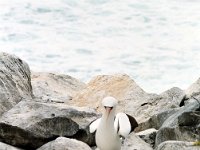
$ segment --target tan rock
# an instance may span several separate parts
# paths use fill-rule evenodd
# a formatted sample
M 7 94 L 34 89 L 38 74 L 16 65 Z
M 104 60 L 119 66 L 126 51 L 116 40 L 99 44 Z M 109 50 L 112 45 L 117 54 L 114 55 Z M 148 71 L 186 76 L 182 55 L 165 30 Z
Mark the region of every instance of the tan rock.
M 115 75 L 100 75 L 91 80 L 88 84 L 86 88 L 73 97 L 73 101 L 72 99 L 71 104 L 78 106 L 88 106 L 94 108 L 98 111 L 102 110 L 101 109 L 101 102 L 104 97 L 108 96 L 112 96 L 119 100 L 119 104 L 118 111 L 122 111 L 133 114 L 133 110 L 140 106 L 143 103 L 145 103 L 149 95 L 136 84 L 134 80 L 131 79 L 128 75 L 122 74 L 119 74 Z
M 135 117 L 138 122 L 143 122 L 149 119 L 150 117 L 159 112 L 172 107 L 178 107 L 179 101 L 185 96 L 182 90 L 177 88 L 173 88 L 165 92 L 160 95 L 147 93 L 141 88 L 137 85 L 135 81 L 131 79 L 128 75 L 124 74 L 119 74 L 115 75 L 100 75 L 96 77 L 90 81 L 85 89 L 76 94 L 71 102 L 71 105 L 84 106 L 88 106 L 93 108 L 100 112 L 102 108 L 101 103 L 102 99 L 107 96 L 112 96 L 119 100 L 119 104 L 116 111 L 121 111 L 129 114 Z
M 72 105 L 83 106 L 88 106 L 94 108 L 98 111 L 101 111 L 101 102 L 104 97 L 108 96 L 112 96 L 119 100 L 118 111 L 122 111 L 136 117 L 138 122 L 143 122 L 153 115 L 159 112 L 172 107 L 178 107 L 178 102 L 184 97 L 184 93 L 181 89 L 177 88 L 173 88 L 159 95 L 147 93 L 141 88 L 137 85 L 135 81 L 131 79 L 128 75 L 124 74 L 117 74 L 115 75 L 100 75 L 96 77 L 90 81 L 85 89 L 76 94 L 71 102 Z

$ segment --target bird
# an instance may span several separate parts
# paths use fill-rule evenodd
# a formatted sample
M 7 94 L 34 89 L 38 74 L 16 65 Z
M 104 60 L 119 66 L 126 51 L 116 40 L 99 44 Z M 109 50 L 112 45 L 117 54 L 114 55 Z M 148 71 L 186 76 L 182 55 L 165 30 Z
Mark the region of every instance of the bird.
M 117 99 L 113 98 L 115 97 L 108 96 L 102 100 L 102 104 L 104 108 L 102 115 L 102 117 L 95 120 L 89 125 L 89 129 L 90 133 L 92 133 L 96 132 L 95 135 L 95 139 L 97 147 L 97 149 L 102 150 L 121 150 L 122 140 L 123 139 L 127 137 L 138 125 L 138 124 L 135 118 L 125 113 L 121 112 L 116 114 L 116 107 L 118 103 Z

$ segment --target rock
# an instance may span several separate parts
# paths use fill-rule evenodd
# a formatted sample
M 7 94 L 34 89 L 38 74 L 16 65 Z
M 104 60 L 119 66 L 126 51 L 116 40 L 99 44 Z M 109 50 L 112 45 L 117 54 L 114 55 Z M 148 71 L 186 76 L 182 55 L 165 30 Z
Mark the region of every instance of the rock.
M 93 120 L 96 119 L 97 115 L 93 110 L 86 108 L 81 108 L 68 106 L 64 104 L 41 103 L 33 102 L 26 102 L 22 101 L 14 107 L 3 115 L 0 119 L 0 140 L 6 143 L 23 148 L 31 150 L 31 149 L 35 149 L 52 140 L 60 136 L 71 137 L 75 137 L 87 143 L 92 144 L 94 138 L 89 134 L 88 127 L 89 123 Z
M 86 144 L 80 141 L 73 139 L 71 139 L 63 137 L 58 137 L 57 139 L 48 143 L 37 149 L 38 150 L 91 150 L 91 148 Z
M 185 112 L 178 117 L 178 122 L 179 126 L 196 126 L 200 125 L 200 111 L 192 111 L 188 112 Z
M 154 128 L 158 130 L 162 125 L 165 121 L 165 120 L 178 111 L 181 108 L 172 108 L 167 110 L 154 115 L 148 120 L 140 124 L 138 128 L 137 127 L 137 131 L 142 131 L 150 128 Z
M 118 111 L 122 111 L 127 113 L 138 118 L 136 119 L 139 120 L 140 116 L 142 119 L 149 116 L 145 114 L 144 116 L 142 112 L 137 114 L 137 110 L 142 104 L 147 103 L 150 97 L 156 95 L 154 94 L 148 94 L 137 85 L 134 80 L 131 79 L 128 75 L 122 74 L 118 74 L 116 75 L 101 75 L 96 77 L 89 82 L 86 88 L 75 95 L 71 102 L 72 105 L 81 106 L 86 106 L 91 107 L 97 110 L 97 111 L 101 111 L 101 102 L 104 97 L 108 96 L 112 96 L 119 100 L 119 106 L 117 109 Z
M 162 97 L 166 100 L 168 100 L 167 105 L 169 106 L 166 108 L 175 108 L 179 107 L 179 105 L 182 99 L 184 99 L 186 95 L 184 91 L 177 87 L 174 87 L 162 93 L 161 96 Z
M 185 95 L 184 91 L 176 87 L 174 87 L 164 92 L 159 95 L 155 95 L 149 94 L 149 95 L 146 100 L 146 103 L 141 104 L 135 111 L 135 116 L 140 116 L 144 119 L 138 119 L 143 121 L 140 121 L 140 123 L 145 123 L 147 120 L 147 123 L 152 116 L 159 117 L 159 119 L 157 123 L 157 125 L 155 121 L 154 124 L 152 124 L 147 128 L 144 129 L 153 128 L 154 128 L 158 129 L 159 127 L 165 119 L 164 115 L 157 115 L 159 114 L 163 114 L 163 112 L 170 112 L 177 111 L 174 109 L 179 108 L 179 104 L 181 101 L 185 96 Z M 134 107 L 134 103 L 128 103 L 129 107 Z M 139 127 L 140 129 L 140 126 L 143 124 L 140 124 Z M 131 110 L 131 109 L 132 108 L 128 109 Z M 172 110 L 173 108 L 174 110 Z M 164 113 L 166 114 L 168 113 Z M 154 119 L 153 117 L 152 119 Z
M 199 103 L 196 103 L 198 102 L 191 100 L 194 102 L 189 103 L 186 105 L 180 108 L 177 112 L 172 115 L 167 119 L 166 120 L 163 124 L 162 127 L 172 127 L 176 126 L 178 121 L 178 117 L 182 115 L 183 113 L 197 110 L 199 109 Z
M 149 144 L 145 142 L 136 135 L 135 134 L 133 131 L 125 140 L 123 145 L 122 146 L 121 150 L 153 150 L 153 149 Z
M 88 83 L 87 87 L 76 95 L 75 96 L 73 99 L 72 103 L 78 106 L 86 106 L 95 107 L 98 111 L 100 108 L 101 102 L 103 98 L 110 95 L 117 98 L 120 102 L 120 104 L 124 106 L 125 105 L 124 101 L 126 97 L 124 95 L 130 93 L 130 90 L 135 93 L 135 96 L 141 96 L 146 95 L 146 94 L 130 77 L 126 75 L 120 75 L 122 74 L 119 75 L 101 75 L 96 77 Z M 135 97 L 136 100 L 137 97 Z
M 193 96 L 200 95 L 200 77 L 198 80 L 191 85 L 185 90 L 186 96 L 187 98 L 191 98 L 191 96 Z
M 53 102 L 64 103 L 72 99 L 72 98 L 75 94 L 81 90 L 86 87 L 85 83 L 81 82 L 74 78 L 70 76 L 66 75 L 59 75 L 51 73 L 40 73 L 32 72 L 32 76 L 31 77 L 32 81 L 31 81 L 33 89 L 33 93 L 36 98 L 39 99 L 44 102 Z
M 196 146 L 192 145 L 194 144 L 193 142 L 177 141 L 166 141 L 162 143 L 157 147 L 157 149 L 155 150 L 200 150 L 200 146 Z
M 0 142 L 0 149 L 3 150 L 23 150 L 18 148 L 17 148 L 7 144 Z
M 31 99 L 32 97 L 32 89 L 31 84 L 30 71 L 29 67 L 26 62 L 23 61 L 19 58 L 13 55 L 11 55 L 4 53 L 0 53 L 0 98 L 1 96 L 0 105 L 0 116 L 5 112 L 10 109 L 19 102 L 23 99 Z
M 176 87 L 169 90 L 160 94 L 161 95 L 147 93 L 135 83 L 135 81 L 131 79 L 128 75 L 122 74 L 118 74 L 116 75 L 101 75 L 96 77 L 88 83 L 87 87 L 74 96 L 74 97 L 70 103 L 71 105 L 91 107 L 95 109 L 99 112 L 101 111 L 101 102 L 104 97 L 108 96 L 112 96 L 119 100 L 119 104 L 117 108 L 117 112 L 121 111 L 126 113 L 136 118 L 137 122 L 141 123 L 145 122 L 154 115 L 167 110 L 170 109 L 179 107 L 179 102 L 183 99 L 185 95 L 184 91 Z M 140 124 L 138 128 L 140 130 Z
M 179 106 L 181 101 L 185 98 L 185 94 L 184 91 L 176 87 L 174 87 L 162 93 L 158 96 L 152 99 L 152 103 L 147 104 L 146 106 L 146 110 L 143 108 L 146 111 L 153 115 L 150 115 L 148 120 L 145 120 L 139 124 L 139 127 L 134 131 L 142 131 L 151 128 L 159 129 L 168 117 L 170 116 L 179 110 L 180 108 Z M 142 110 L 138 112 L 142 113 Z M 141 109 L 140 107 L 139 109 Z
M 178 124 L 181 129 L 183 129 L 182 132 L 188 134 L 190 134 L 188 135 L 194 137 L 198 138 L 199 141 L 200 139 L 200 111 L 193 111 L 189 112 L 185 112 L 181 115 L 178 118 Z
M 165 141 L 172 140 L 189 141 L 194 141 L 198 139 L 199 137 L 198 131 L 198 127 L 190 126 L 183 126 L 183 124 L 179 124 L 179 123 L 183 123 L 183 118 L 181 122 L 182 115 L 184 116 L 185 113 L 197 110 L 199 108 L 199 104 L 196 102 L 191 102 L 193 103 L 188 103 L 188 104 L 182 107 L 175 113 L 166 119 L 165 121 L 157 133 L 156 140 L 156 145 L 158 145 L 163 142 Z M 185 120 L 184 122 L 186 122 Z
M 147 143 L 150 144 L 150 145 L 153 149 L 155 146 L 155 142 L 156 134 L 158 130 L 157 130 L 153 128 L 150 129 L 149 129 L 136 133 L 136 135 L 137 135 L 143 140 Z
M 143 121 L 140 122 L 143 123 L 147 121 L 153 116 L 164 112 L 169 110 L 170 109 L 178 108 L 179 106 L 179 104 L 184 97 L 185 94 L 184 91 L 176 87 L 174 87 L 164 92 L 159 95 L 156 95 L 148 94 L 148 96 L 146 96 L 146 103 L 144 103 L 139 106 L 135 105 L 134 103 L 139 101 L 138 100 L 142 101 L 140 99 L 134 100 L 133 100 L 129 103 L 126 104 L 130 107 L 128 110 L 132 111 L 131 110 L 131 107 L 137 106 L 137 109 L 135 110 L 132 108 L 135 112 L 135 116 L 141 116 L 142 119 L 138 119 Z M 153 125 L 149 127 L 158 129 L 157 128 L 157 127 Z M 134 95 L 131 96 L 134 97 Z M 163 121 L 159 122 L 162 123 L 162 122 Z M 159 126 L 159 125 L 160 124 L 156 125 Z M 144 96 L 143 98 L 145 98 Z M 164 121 L 164 118 L 163 119 Z M 140 128 L 140 125 L 139 126 Z

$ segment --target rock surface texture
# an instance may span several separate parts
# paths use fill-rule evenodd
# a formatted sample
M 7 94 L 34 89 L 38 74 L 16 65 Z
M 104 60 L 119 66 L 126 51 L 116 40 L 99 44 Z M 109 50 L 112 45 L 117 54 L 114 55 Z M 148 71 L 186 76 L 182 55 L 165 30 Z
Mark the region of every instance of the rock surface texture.
M 32 91 L 30 74 L 30 70 L 28 65 L 24 61 L 17 57 L 13 55 L 11 55 L 4 53 L 0 53 L 0 116 L 6 111 L 10 109 L 19 102 L 23 99 L 30 99 L 32 96 Z
M 71 105 L 82 106 L 92 107 L 98 111 L 100 111 L 101 100 L 105 97 L 110 95 L 114 97 L 119 100 L 118 111 L 122 111 L 127 113 L 135 117 L 139 123 L 147 121 L 150 117 L 163 111 L 167 111 L 169 109 L 180 107 L 179 106 L 180 101 L 185 97 L 184 91 L 176 87 L 162 93 L 160 95 L 148 93 L 138 86 L 135 81 L 131 79 L 128 75 L 122 74 L 118 74 L 116 75 L 104 75 L 98 76 L 92 79 L 88 84 L 85 89 L 84 89 L 74 96 L 71 102 Z
M 73 139 L 71 139 L 63 137 L 58 137 L 57 139 L 53 141 L 48 143 L 37 149 L 38 150 L 92 150 L 88 145 L 80 141 Z
M 132 133 L 123 141 L 122 150 L 200 150 L 200 78 L 187 89 L 183 90 L 177 87 L 174 87 L 160 94 L 147 93 L 142 88 L 137 85 L 135 81 L 125 74 L 107 75 L 100 75 L 94 78 L 87 84 L 67 75 L 61 75 L 49 73 L 39 73 L 33 72 L 31 76 L 29 66 L 22 60 L 15 56 L 4 53 L 0 53 L 0 142 L 0 150 L 17 150 L 21 149 L 26 150 L 56 150 L 89 150 L 95 147 L 95 139 L 94 134 L 90 134 L 88 127 L 91 122 L 101 116 L 101 102 L 104 97 L 108 96 L 112 96 L 119 100 L 117 111 L 121 111 L 133 116 L 139 123 L 139 127 L 135 130 L 138 134 Z
M 190 84 L 189 89 L 188 87 L 185 91 L 187 97 L 190 98 L 192 96 L 199 96 L 200 94 L 200 77 L 198 80 L 191 85 Z
M 161 143 L 156 150 L 200 150 L 200 147 L 199 146 L 195 146 L 194 147 L 193 142 L 176 141 L 175 141 L 168 141 Z
M 32 79 L 31 82 L 32 84 L 34 97 L 35 97 L 43 102 L 50 102 L 65 103 L 71 100 L 74 95 L 81 90 L 86 87 L 85 83 L 81 82 L 74 78 L 70 76 L 66 75 L 58 75 L 51 73 L 40 73 L 32 72 L 31 79 Z
M 194 141 L 198 139 L 200 135 L 198 131 L 199 130 L 198 128 L 200 116 L 198 116 L 197 112 L 195 113 L 194 111 L 198 110 L 200 106 L 199 105 L 197 102 L 191 102 L 184 106 L 178 111 L 167 118 L 157 133 L 156 140 L 156 145 L 158 145 L 163 142 L 166 141 L 170 140 L 189 141 Z M 183 119 L 183 117 L 188 116 L 188 113 L 190 113 L 190 116 L 194 118 L 192 118 L 188 117 L 188 119 L 186 118 Z M 193 119 L 197 119 L 197 121 L 193 121 Z M 193 115 L 192 113 L 193 111 Z
M 126 138 L 123 145 L 122 146 L 122 150 L 152 150 L 154 149 L 150 146 L 151 145 L 147 143 L 140 138 L 138 138 L 140 137 L 134 134 L 136 133 L 131 133 L 128 138 Z
M 158 130 L 154 129 L 155 128 L 152 128 L 145 130 L 137 133 L 136 135 L 137 135 L 147 143 L 151 145 L 152 148 L 155 148 L 155 141 L 156 135 Z
M 0 142 L 0 150 L 22 150 L 22 149 L 14 147 L 4 143 Z
M 10 110 L 3 115 L 0 119 L 0 137 L 1 141 L 20 147 L 27 149 L 33 149 L 37 148 L 41 146 L 47 142 L 52 140 L 60 136 L 73 137 L 73 136 L 80 140 L 90 144 L 90 138 L 88 134 L 87 127 L 90 122 L 96 118 L 95 112 L 86 108 L 70 107 L 66 105 L 56 104 L 52 104 L 32 102 L 26 102 L 22 101 Z

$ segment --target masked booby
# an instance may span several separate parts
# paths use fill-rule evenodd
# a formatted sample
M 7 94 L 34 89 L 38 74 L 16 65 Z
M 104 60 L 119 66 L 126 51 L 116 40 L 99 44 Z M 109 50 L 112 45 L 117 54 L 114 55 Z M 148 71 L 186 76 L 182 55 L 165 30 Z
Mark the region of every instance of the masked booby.
M 122 138 L 123 138 L 127 137 L 129 133 L 133 131 L 138 125 L 138 124 L 134 117 L 131 116 L 125 113 L 119 113 L 115 114 L 117 103 L 118 105 L 118 101 L 113 97 L 106 97 L 102 100 L 102 104 L 104 108 L 104 110 L 102 116 L 102 117 L 92 122 L 89 127 L 90 133 L 92 133 L 96 132 L 95 135 L 96 144 L 98 149 L 101 150 L 120 150 L 121 148 Z

